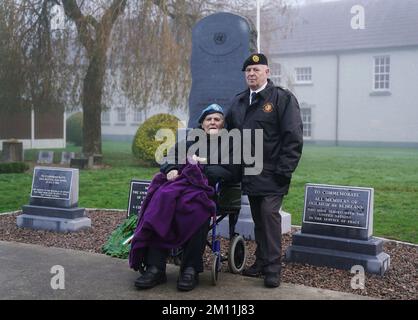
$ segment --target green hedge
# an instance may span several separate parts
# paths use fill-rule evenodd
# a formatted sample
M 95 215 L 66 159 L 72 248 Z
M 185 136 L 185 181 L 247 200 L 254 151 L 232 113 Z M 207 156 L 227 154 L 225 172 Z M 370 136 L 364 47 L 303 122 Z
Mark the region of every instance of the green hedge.
M 77 112 L 69 117 L 66 121 L 66 138 L 68 142 L 72 142 L 73 143 L 77 146 L 81 146 L 82 145 L 83 135 L 82 133 L 83 129 L 83 113 L 81 112 Z
M 151 117 L 144 122 L 138 129 L 132 144 L 132 150 L 134 157 L 138 160 L 141 165 L 146 166 L 158 166 L 157 162 L 155 158 L 155 155 L 157 148 L 166 141 L 157 141 L 155 138 L 156 133 L 161 129 L 171 129 L 175 136 L 177 131 L 180 121 L 177 117 L 167 114 L 158 114 Z
M 13 162 L 11 163 L 0 163 L 0 174 L 5 173 L 22 173 L 29 169 L 29 167 L 26 163 L 22 162 Z

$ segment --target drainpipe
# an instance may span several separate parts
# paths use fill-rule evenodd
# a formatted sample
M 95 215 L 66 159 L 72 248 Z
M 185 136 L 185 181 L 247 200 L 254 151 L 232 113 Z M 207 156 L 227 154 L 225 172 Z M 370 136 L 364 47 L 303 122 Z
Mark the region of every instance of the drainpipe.
M 338 53 L 336 56 L 337 60 L 336 77 L 336 107 L 335 132 L 335 145 L 338 146 L 339 144 L 339 106 L 340 86 L 340 56 Z
M 63 148 L 66 148 L 66 137 L 67 139 L 66 134 L 66 112 L 64 109 L 63 116 Z
M 33 106 L 31 109 L 31 143 L 31 147 L 29 148 L 33 149 L 34 148 L 35 132 L 35 112 Z

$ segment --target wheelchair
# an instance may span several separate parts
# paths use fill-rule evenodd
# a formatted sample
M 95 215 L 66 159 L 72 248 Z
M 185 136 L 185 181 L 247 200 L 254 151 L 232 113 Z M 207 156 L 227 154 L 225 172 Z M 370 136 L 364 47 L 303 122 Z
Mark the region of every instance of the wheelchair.
M 211 280 L 213 285 L 217 284 L 223 261 L 227 261 L 229 269 L 232 273 L 239 273 L 244 269 L 247 257 L 247 252 L 243 236 L 235 232 L 235 227 L 238 220 L 238 216 L 241 208 L 241 188 L 240 184 L 231 184 L 222 186 L 219 182 L 215 187 L 216 196 L 215 200 L 216 204 L 216 211 L 211 218 L 209 232 L 211 235 L 210 240 L 207 241 L 207 246 L 212 250 L 211 259 Z M 219 234 L 217 228 L 219 223 L 227 216 L 229 221 L 229 247 L 227 255 L 221 255 L 221 243 Z M 182 249 L 173 249 L 171 255 L 175 264 L 180 266 L 181 260 Z

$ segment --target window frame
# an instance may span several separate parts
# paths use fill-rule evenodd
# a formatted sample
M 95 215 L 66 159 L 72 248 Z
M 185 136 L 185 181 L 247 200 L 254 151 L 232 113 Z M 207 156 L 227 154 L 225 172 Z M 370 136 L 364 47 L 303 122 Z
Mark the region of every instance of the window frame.
M 269 67 L 270 71 L 270 78 L 273 82 L 274 84 L 279 85 L 281 84 L 282 80 L 282 66 L 280 63 L 276 62 L 272 62 Z M 279 71 L 276 73 L 272 72 L 274 71 Z
M 312 106 L 307 104 L 301 104 L 300 109 L 301 117 L 303 125 L 303 139 L 312 139 L 312 130 L 313 126 L 312 117 Z M 309 122 L 304 120 L 306 119 L 303 117 L 305 116 L 304 112 L 307 112 L 305 111 L 309 111 Z M 309 135 L 305 135 L 305 131 L 309 133 Z
M 111 114 L 110 110 L 105 110 L 107 111 L 102 111 L 101 116 L 101 123 L 102 125 L 109 126 L 111 123 Z M 104 119 L 104 115 L 107 115 L 107 119 Z
M 305 66 L 303 67 L 295 67 L 294 70 L 295 83 L 296 85 L 301 84 L 312 84 L 313 82 L 313 76 L 312 67 L 310 66 Z M 304 70 L 304 69 L 308 70 L 311 72 L 304 74 L 300 75 L 305 77 L 308 75 L 310 76 L 310 80 L 298 80 L 298 70 Z
M 391 66 L 391 62 L 390 55 L 377 55 L 373 57 L 372 80 L 372 91 L 375 92 L 389 92 L 391 89 L 390 80 Z M 384 64 L 376 64 L 376 63 L 379 58 L 379 63 L 382 58 L 384 59 Z M 376 80 L 376 77 L 380 77 L 383 76 L 385 80 Z M 380 68 L 384 68 L 384 72 L 380 71 Z M 379 72 L 376 72 L 376 68 L 379 68 Z M 379 84 L 378 88 L 376 88 L 376 84 Z M 386 58 L 387 59 L 389 59 L 387 64 Z M 380 87 L 383 83 L 383 88 Z M 388 66 L 388 71 L 386 71 L 386 70 Z M 387 81 L 387 86 L 386 88 L 386 83 Z M 387 80 L 386 81 L 386 76 L 387 76 Z
M 119 107 L 117 108 L 116 109 L 117 123 L 115 124 L 120 125 L 126 125 L 127 121 L 127 108 L 123 107 Z M 120 117 L 122 114 L 124 119 L 123 119 Z

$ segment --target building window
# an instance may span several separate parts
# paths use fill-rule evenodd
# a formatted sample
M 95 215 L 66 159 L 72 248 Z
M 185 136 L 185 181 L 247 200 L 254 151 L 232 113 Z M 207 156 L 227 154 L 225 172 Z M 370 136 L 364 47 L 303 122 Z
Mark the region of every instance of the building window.
M 133 118 L 134 123 L 142 123 L 143 115 L 142 116 L 142 111 L 134 110 L 134 120 Z
M 295 74 L 296 82 L 297 84 L 312 83 L 312 68 L 310 67 L 297 67 L 299 68 L 295 68 Z
M 110 125 L 110 112 L 108 111 L 103 111 L 101 115 L 101 121 L 103 125 Z
M 126 109 L 124 108 L 118 108 L 117 111 L 117 121 L 120 123 L 125 123 L 126 121 Z
M 273 82 L 274 84 L 279 85 L 280 85 L 281 81 L 281 65 L 278 63 L 270 63 L 269 70 L 270 68 L 270 78 Z
M 306 138 L 311 138 L 312 136 L 312 125 L 311 108 L 301 108 L 301 116 L 303 124 L 303 137 Z
M 377 56 L 379 57 L 374 57 L 374 85 L 373 87 L 375 91 L 388 91 L 390 87 L 390 56 Z

